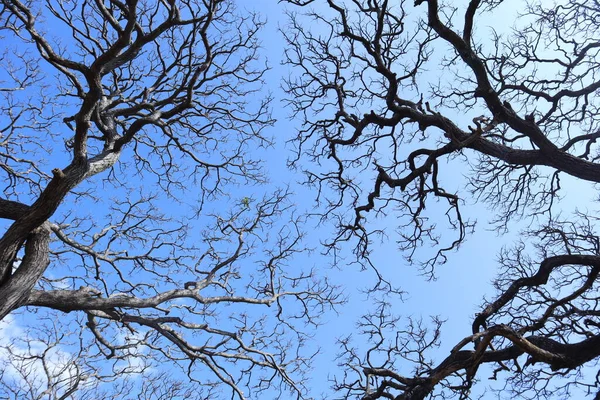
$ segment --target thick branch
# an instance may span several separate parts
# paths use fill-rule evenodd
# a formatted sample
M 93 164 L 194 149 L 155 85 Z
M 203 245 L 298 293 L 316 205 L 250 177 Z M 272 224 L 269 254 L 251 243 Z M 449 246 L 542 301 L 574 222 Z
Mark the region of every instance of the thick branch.
M 48 224 L 44 224 L 29 234 L 26 240 L 24 257 L 14 274 L 4 281 L 1 287 L 0 294 L 0 321 L 13 310 L 23 305 L 34 286 L 38 281 L 47 267 L 49 262 L 49 253 L 50 231 Z

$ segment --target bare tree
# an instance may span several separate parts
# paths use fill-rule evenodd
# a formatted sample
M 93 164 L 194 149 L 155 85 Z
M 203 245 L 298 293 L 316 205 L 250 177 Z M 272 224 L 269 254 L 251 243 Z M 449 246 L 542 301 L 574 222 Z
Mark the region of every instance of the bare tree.
M 288 268 L 288 260 L 303 250 L 301 220 L 293 214 L 285 189 L 263 196 L 255 185 L 264 182 L 259 158 L 246 154 L 270 143 L 262 131 L 272 124 L 268 98 L 261 90 L 267 66 L 258 53 L 258 33 L 264 21 L 247 11 L 237 13 L 235 3 L 223 0 L 153 1 L 36 1 L 2 0 L 0 14 L 2 42 L 0 124 L 0 165 L 3 183 L 0 216 L 5 222 L 0 240 L 0 318 L 23 334 L 2 346 L 3 373 L 0 398 L 118 398 L 131 394 L 140 381 L 128 375 L 141 374 L 144 383 L 137 398 L 189 397 L 189 382 L 198 398 L 259 396 L 264 390 L 274 396 L 301 397 L 306 390 L 303 380 L 311 355 L 301 351 L 307 337 L 297 327 L 315 323 L 319 314 L 339 300 L 331 285 L 316 278 L 310 268 Z
M 484 201 L 496 211 L 494 224 L 501 232 L 510 228 L 511 221 L 525 219 L 530 225 L 521 242 L 501 253 L 496 295 L 474 318 L 472 328 L 447 356 L 435 352 L 444 324 L 435 318 L 432 323 L 394 318 L 385 302 L 360 323 L 359 330 L 371 339 L 372 347 L 363 353 L 347 340 L 343 340 L 342 373 L 335 385 L 344 398 L 380 399 L 467 398 L 474 396 L 471 386 L 482 377 L 479 368 L 506 382 L 502 392 L 521 398 L 569 398 L 575 388 L 599 398 L 599 380 L 594 371 L 600 352 L 599 291 L 600 254 L 597 217 L 591 212 L 565 217 L 559 213 L 560 178 L 566 176 L 593 183 L 600 183 L 598 98 L 600 63 L 599 1 L 520 2 L 518 7 L 501 1 L 471 0 L 462 5 L 434 0 L 401 1 L 373 0 L 334 1 L 289 0 L 301 9 L 283 29 L 288 41 L 287 61 L 297 72 L 287 81 L 291 107 L 304 123 L 297 136 L 298 158 L 291 163 L 306 171 L 310 183 L 314 184 L 325 208 L 323 217 L 335 221 L 339 234 L 328 244 L 334 252 L 345 242 L 355 242 L 357 255 L 367 262 L 372 241 L 380 234 L 390 234 L 390 224 L 399 228 L 399 246 L 409 262 L 419 263 L 425 276 L 434 277 L 436 265 L 445 262 L 450 251 L 458 248 L 475 226 L 463 215 L 462 200 Z M 511 30 L 502 16 L 507 7 L 518 10 L 519 18 Z M 457 185 L 456 175 L 468 173 L 466 189 Z M 372 213 L 386 221 L 372 224 Z

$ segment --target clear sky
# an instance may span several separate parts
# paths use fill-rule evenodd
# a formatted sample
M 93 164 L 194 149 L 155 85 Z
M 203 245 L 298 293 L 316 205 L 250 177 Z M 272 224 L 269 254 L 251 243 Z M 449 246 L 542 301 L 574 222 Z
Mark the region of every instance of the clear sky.
M 389 240 L 375 246 L 372 255 L 375 263 L 393 283 L 408 292 L 403 301 L 391 297 L 393 312 L 406 317 L 421 317 L 425 320 L 431 315 L 437 315 L 446 320 L 439 351 L 430 355 L 441 361 L 455 344 L 470 333 L 473 316 L 479 311 L 484 297 L 489 299 L 495 294 L 491 283 L 497 272 L 497 254 L 503 247 L 512 246 L 520 236 L 519 231 L 527 227 L 517 221 L 513 221 L 507 234 L 497 233 L 489 222 L 494 216 L 488 205 L 475 203 L 464 191 L 466 203 L 462 209 L 466 219 L 471 218 L 477 220 L 477 228 L 456 253 L 450 253 L 448 262 L 436 270 L 436 280 L 431 281 L 420 275 L 417 267 L 408 265 L 398 250 L 392 236 Z M 317 391 L 327 391 L 327 378 L 341 371 L 332 364 L 332 357 L 339 351 L 334 340 L 356 331 L 355 324 L 359 317 L 375 306 L 356 290 L 372 277 L 370 272 L 359 272 L 354 266 L 347 266 L 340 271 L 333 269 L 327 272 L 345 285 L 349 300 L 348 304 L 340 309 L 339 315 L 329 318 L 329 322 L 316 332 L 315 339 L 323 349 L 315 364 L 314 386 Z M 264 33 L 263 45 L 271 62 L 273 81 L 293 72 L 277 63 L 282 57 L 284 44 L 277 28 L 285 29 L 286 17 L 282 10 L 287 9 L 301 12 L 303 10 L 264 0 L 247 2 L 267 16 L 268 24 Z M 561 181 L 563 198 L 558 209 L 567 215 L 578 209 L 595 209 L 593 202 L 598 196 L 594 186 L 563 175 Z M 483 37 L 491 32 L 492 25 L 497 32 L 508 31 L 512 27 L 518 9 L 509 1 L 504 6 L 478 20 L 475 33 Z M 293 136 L 298 122 L 288 119 L 290 112 L 283 107 L 279 107 L 276 99 L 274 112 L 278 121 L 273 130 L 276 136 L 277 148 L 288 138 Z M 301 181 L 302 177 L 284 169 L 286 151 L 280 151 L 275 158 L 270 158 L 269 165 L 275 165 L 273 178 L 288 181 L 288 176 Z M 315 195 L 305 189 L 297 188 L 298 202 L 309 207 Z M 445 178 L 445 182 L 459 190 L 464 187 L 465 181 L 459 172 Z M 396 229 L 393 217 L 375 223 L 392 231 Z M 398 364 L 398 371 L 409 373 L 413 369 L 410 365 Z M 273 85 L 272 89 L 277 100 L 286 95 Z M 316 2 L 311 6 L 319 11 L 323 2 Z M 467 117 L 462 117 L 463 127 L 472 122 Z M 482 372 L 481 377 L 485 386 L 487 376 Z M 458 7 L 468 2 L 453 2 Z M 430 78 L 435 78 L 435 71 L 430 71 Z M 357 343 L 364 339 L 354 336 Z M 456 160 L 452 165 L 457 168 Z
M 389 280 L 407 292 L 402 302 L 396 297 L 389 298 L 394 313 L 402 316 L 427 319 L 432 314 L 447 320 L 442 338 L 442 346 L 436 354 L 440 362 L 459 340 L 470 333 L 472 319 L 484 297 L 493 293 L 491 282 L 497 272 L 496 253 L 504 246 L 510 246 L 519 236 L 520 224 L 514 223 L 509 234 L 502 235 L 492 230 L 488 221 L 493 217 L 487 205 L 477 204 L 467 198 L 463 211 L 466 217 L 478 220 L 476 232 L 467 239 L 458 252 L 450 254 L 449 262 L 437 269 L 436 280 L 430 281 L 421 275 L 416 267 L 408 265 L 397 249 L 393 236 L 389 240 L 375 246 L 372 257 L 375 264 Z M 293 199 L 300 211 L 310 211 L 315 207 L 313 191 L 302 185 L 303 175 L 286 167 L 293 146 L 285 143 L 294 137 L 298 122 L 289 118 L 291 111 L 284 106 L 285 93 L 281 90 L 282 78 L 295 72 L 280 64 L 283 57 L 284 45 L 279 29 L 285 29 L 286 19 L 284 11 L 287 7 L 272 0 L 237 0 L 240 7 L 257 10 L 267 18 L 268 24 L 260 35 L 264 54 L 272 68 L 267 77 L 268 88 L 274 94 L 273 113 L 278 122 L 265 133 L 274 138 L 274 147 L 257 151 L 264 160 L 271 186 L 289 186 L 295 194 Z M 320 347 L 321 351 L 315 359 L 311 385 L 316 398 L 329 391 L 329 379 L 340 372 L 334 359 L 339 350 L 336 340 L 356 331 L 355 324 L 362 315 L 376 306 L 359 291 L 375 281 L 371 271 L 360 271 L 356 265 L 341 264 L 336 268 L 331 267 L 331 259 L 319 256 L 320 242 L 328 237 L 334 229 L 326 224 L 317 225 L 315 221 L 309 221 L 306 226 L 308 243 L 318 251 L 310 255 L 301 255 L 293 261 L 306 267 L 316 266 L 320 273 L 343 286 L 348 303 L 339 307 L 337 314 L 332 312 L 325 316 L 322 326 L 314 332 L 313 348 Z M 594 187 L 569 179 L 563 179 L 564 199 L 560 205 L 566 214 L 578 207 L 592 208 L 591 202 L 597 197 Z M 4 321 L 0 328 L 4 337 L 22 335 L 17 320 L 11 319 L 9 328 Z M 240 187 L 233 191 L 233 198 L 241 198 L 258 189 Z M 394 218 L 373 222 L 391 232 L 395 230 Z M 455 174 L 459 179 L 448 178 L 450 186 L 460 187 L 466 183 L 459 174 Z M 493 19 L 509 21 L 513 18 L 506 7 L 505 14 L 496 14 Z M 359 348 L 364 345 L 363 338 L 354 337 Z M 341 250 L 351 259 L 351 248 Z M 485 34 L 485 26 L 480 26 L 480 32 Z M 471 122 L 465 118 L 465 125 Z

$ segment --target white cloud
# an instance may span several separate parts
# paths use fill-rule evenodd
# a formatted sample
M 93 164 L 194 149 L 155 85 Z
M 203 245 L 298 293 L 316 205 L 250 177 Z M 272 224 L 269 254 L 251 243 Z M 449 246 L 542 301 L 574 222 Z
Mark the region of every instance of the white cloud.
M 0 322 L 0 366 L 3 370 L 3 384 L 8 386 L 27 387 L 33 389 L 41 394 L 49 388 L 48 379 L 53 384 L 60 382 L 64 383 L 55 388 L 60 391 L 68 388 L 68 384 L 79 372 L 75 364 L 73 355 L 59 345 L 53 345 L 49 346 L 41 340 L 30 337 L 30 332 L 17 322 L 14 316 L 9 315 Z M 0 386 L 0 394 L 2 389 Z

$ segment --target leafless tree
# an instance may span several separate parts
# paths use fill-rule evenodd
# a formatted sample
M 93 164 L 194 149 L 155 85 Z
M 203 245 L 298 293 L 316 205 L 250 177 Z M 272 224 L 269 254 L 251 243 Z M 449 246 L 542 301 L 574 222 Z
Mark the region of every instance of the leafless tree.
M 299 218 L 293 214 L 285 189 L 264 196 L 256 185 L 265 181 L 255 150 L 270 143 L 262 132 L 273 123 L 262 87 L 267 65 L 258 52 L 261 18 L 246 11 L 237 12 L 235 2 L 220 0 L 1 1 L 0 11 L 2 50 L 0 81 L 0 165 L 2 176 L 0 259 L 0 320 L 22 333 L 1 345 L 3 367 L 0 398 L 171 398 L 177 396 L 200 398 L 259 398 L 264 391 L 273 397 L 301 397 L 306 390 L 303 380 L 311 354 L 302 351 L 306 337 L 298 327 L 316 323 L 319 314 L 340 300 L 329 282 L 317 279 L 310 268 L 289 268 L 288 261 L 304 248 Z
M 349 340 L 342 340 L 342 370 L 335 385 L 344 398 L 381 399 L 476 398 L 472 387 L 485 371 L 506 382 L 500 394 L 521 398 L 569 398 L 576 388 L 600 399 L 598 376 L 594 376 L 600 350 L 599 291 L 600 254 L 597 216 L 592 212 L 561 216 L 559 202 L 561 176 L 597 184 L 600 180 L 598 95 L 600 87 L 600 3 L 596 1 L 520 2 L 516 4 L 493 0 L 471 0 L 462 4 L 434 0 L 398 1 L 376 0 L 288 0 L 296 7 L 283 30 L 287 38 L 287 62 L 296 69 L 286 84 L 294 114 L 304 121 L 296 139 L 299 154 L 292 163 L 306 172 L 325 208 L 322 217 L 335 221 L 339 233 L 328 245 L 336 252 L 344 242 L 355 242 L 357 255 L 364 260 L 377 234 L 390 234 L 390 225 L 399 227 L 399 244 L 409 262 L 419 263 L 425 276 L 434 276 L 435 270 L 474 228 L 461 207 L 465 198 L 485 202 L 495 210 L 494 224 L 501 232 L 511 228 L 514 219 L 529 221 L 521 243 L 501 253 L 496 297 L 484 303 L 471 328 L 447 356 L 437 353 L 443 322 L 396 319 L 385 303 L 360 323 L 359 330 L 371 339 L 372 347 L 366 352 L 355 349 Z M 513 30 L 505 17 L 507 8 L 519 12 Z M 466 188 L 457 184 L 456 175 L 467 174 Z M 373 224 L 373 213 L 385 221 Z

